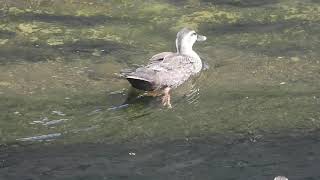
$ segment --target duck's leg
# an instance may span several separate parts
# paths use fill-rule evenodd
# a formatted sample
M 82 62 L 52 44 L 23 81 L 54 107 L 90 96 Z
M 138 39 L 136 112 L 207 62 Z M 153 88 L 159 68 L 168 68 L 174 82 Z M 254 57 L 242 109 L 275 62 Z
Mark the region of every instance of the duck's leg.
M 147 91 L 149 92 L 145 92 L 144 95 L 147 96 L 157 97 L 162 95 L 162 92 L 158 91 Z
M 171 89 L 170 87 L 166 87 L 163 91 L 164 95 L 162 98 L 162 102 L 163 106 L 168 106 L 168 108 L 172 108 L 171 101 L 170 103 L 171 99 L 170 94 L 169 94 Z

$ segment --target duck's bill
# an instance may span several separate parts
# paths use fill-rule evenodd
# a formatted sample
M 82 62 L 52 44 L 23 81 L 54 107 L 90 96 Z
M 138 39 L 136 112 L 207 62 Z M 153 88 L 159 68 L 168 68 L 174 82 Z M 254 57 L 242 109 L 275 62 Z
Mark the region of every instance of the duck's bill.
M 206 36 L 198 35 L 197 36 L 197 41 L 204 41 L 208 38 Z

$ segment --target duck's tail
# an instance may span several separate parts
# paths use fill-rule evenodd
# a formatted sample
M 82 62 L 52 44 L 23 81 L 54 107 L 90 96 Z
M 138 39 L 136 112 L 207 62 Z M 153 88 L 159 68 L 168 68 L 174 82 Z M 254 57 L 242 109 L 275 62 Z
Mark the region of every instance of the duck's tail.
M 145 78 L 132 75 L 129 75 L 125 77 L 134 88 L 146 91 L 151 91 L 155 90 L 154 83 L 151 81 Z
M 126 70 L 128 71 L 122 71 L 121 75 L 129 81 L 129 82 L 134 88 L 146 91 L 152 91 L 156 89 L 156 85 L 154 79 L 154 75 L 155 75 L 154 71 L 149 70 L 143 67 L 139 67 L 141 68 L 138 68 L 134 71 Z

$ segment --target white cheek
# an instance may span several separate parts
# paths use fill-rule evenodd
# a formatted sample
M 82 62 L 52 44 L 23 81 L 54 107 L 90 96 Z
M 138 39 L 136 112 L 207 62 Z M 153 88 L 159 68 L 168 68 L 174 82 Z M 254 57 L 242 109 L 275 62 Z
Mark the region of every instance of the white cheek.
M 188 38 L 184 38 L 182 41 L 183 44 L 189 44 L 190 43 L 190 39 Z
M 194 43 L 196 40 L 195 36 L 192 36 L 188 38 L 188 42 L 190 43 Z
M 191 41 L 192 43 L 196 42 L 197 38 L 196 36 L 192 36 Z

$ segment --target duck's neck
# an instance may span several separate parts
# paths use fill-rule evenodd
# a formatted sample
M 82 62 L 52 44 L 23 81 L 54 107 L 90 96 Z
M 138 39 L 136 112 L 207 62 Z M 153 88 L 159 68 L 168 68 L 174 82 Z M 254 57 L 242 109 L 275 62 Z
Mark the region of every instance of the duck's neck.
M 176 39 L 176 45 L 177 53 L 180 54 L 186 55 L 191 57 L 195 59 L 196 60 L 202 61 L 201 60 L 199 56 L 193 49 L 193 44 L 186 43 L 180 42 L 179 43 Z
M 193 44 L 183 43 L 179 43 L 176 39 L 176 43 L 177 53 L 179 54 L 186 55 L 192 58 L 189 59 L 194 63 L 195 71 L 195 72 L 199 72 L 202 68 L 202 62 L 199 56 L 192 48 Z

